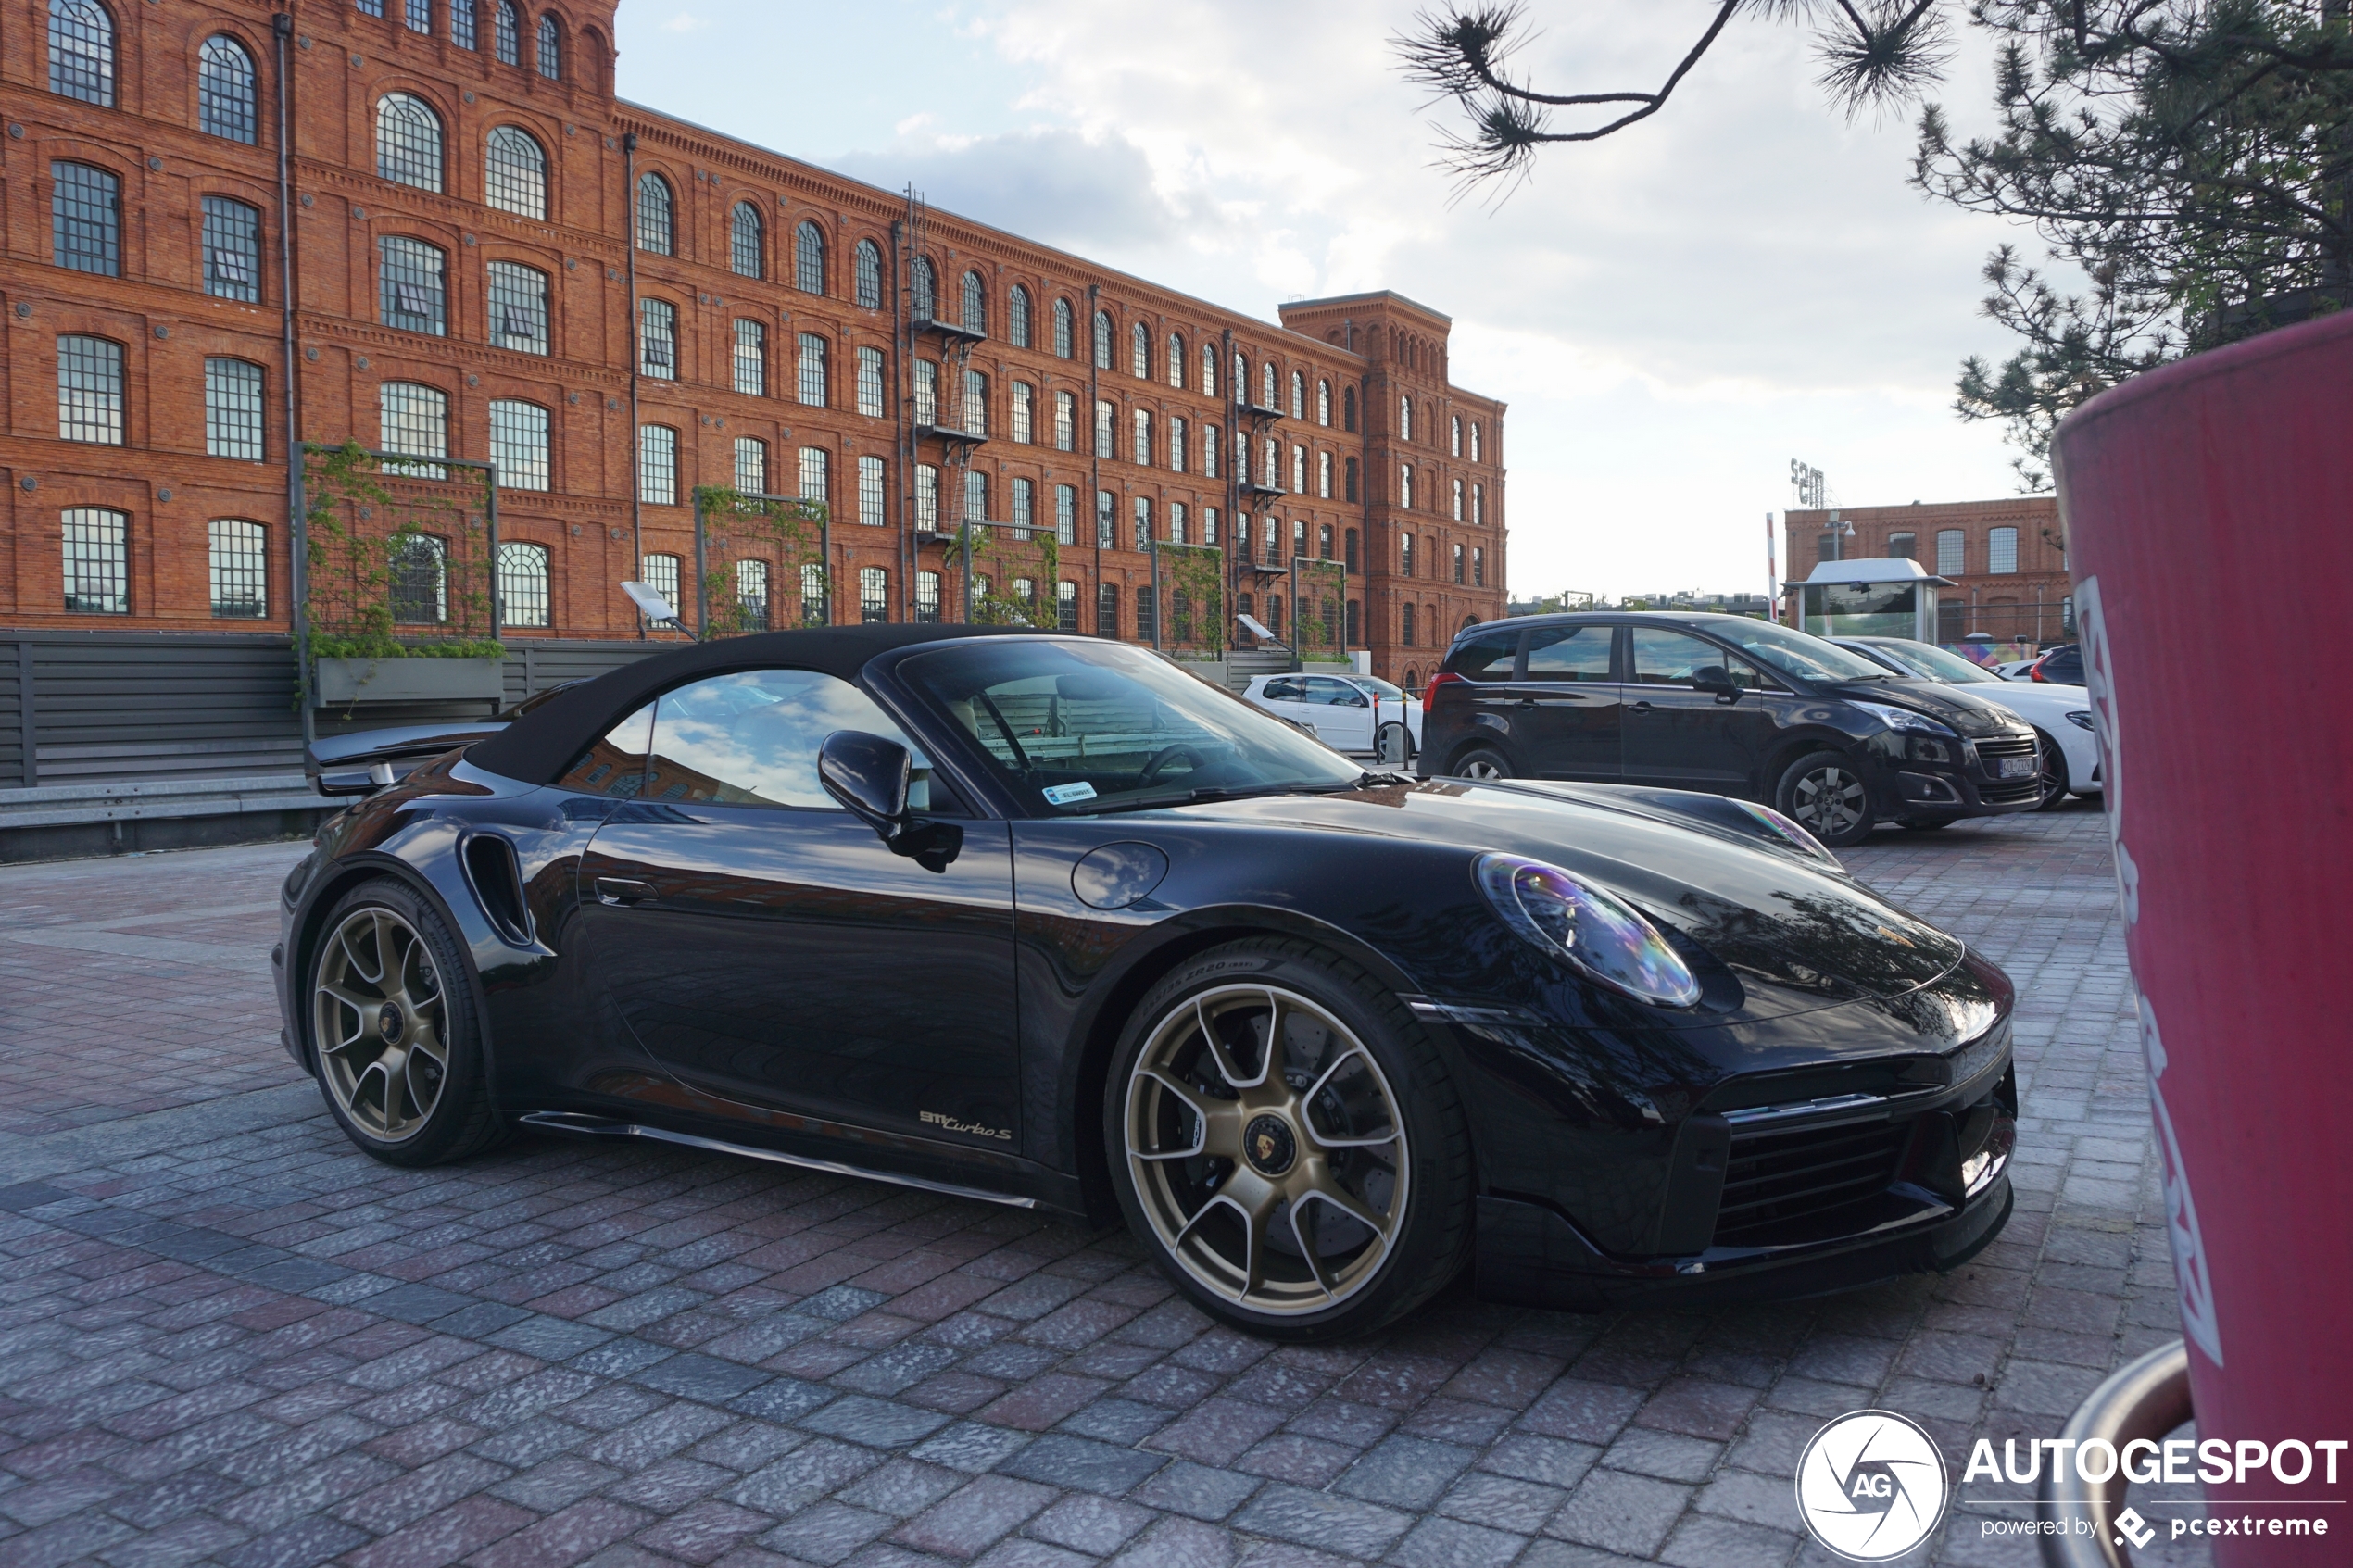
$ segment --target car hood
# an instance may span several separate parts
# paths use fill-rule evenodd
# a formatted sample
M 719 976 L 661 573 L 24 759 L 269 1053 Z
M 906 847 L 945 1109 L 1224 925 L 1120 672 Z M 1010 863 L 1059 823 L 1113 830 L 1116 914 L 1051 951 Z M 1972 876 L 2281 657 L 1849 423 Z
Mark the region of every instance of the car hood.
M 1842 684 L 1831 689 L 1843 697 L 1910 709 L 1942 721 L 1961 735 L 1975 736 L 1998 734 L 2017 727 L 2017 718 L 2007 709 L 1990 699 L 1973 695 L 1968 687 L 1950 686 L 1930 681 L 1900 679 L 1883 682 L 1859 682 Z
M 2091 705 L 2087 689 L 2082 685 L 2043 683 L 2004 683 L 1998 686 L 1989 685 L 1982 688 L 1982 698 L 2048 727 L 2049 723 L 2062 721 L 2068 711 L 2089 711 Z
M 1624 898 L 1669 934 L 1688 956 L 1729 971 L 1745 995 L 1740 1012 L 1753 1019 L 1907 993 L 1950 973 L 1965 955 L 1962 942 L 1913 918 L 1843 872 L 1788 847 L 1737 805 L 1719 797 L 1672 791 L 1514 781 L 1491 784 L 1448 779 L 1320 796 L 1289 796 L 1179 807 L 1176 815 L 1518 854 L 1551 862 Z M 1378 859 L 1358 855 L 1367 876 L 1379 877 Z M 1464 886 L 1467 903 L 1478 903 L 1466 865 Z

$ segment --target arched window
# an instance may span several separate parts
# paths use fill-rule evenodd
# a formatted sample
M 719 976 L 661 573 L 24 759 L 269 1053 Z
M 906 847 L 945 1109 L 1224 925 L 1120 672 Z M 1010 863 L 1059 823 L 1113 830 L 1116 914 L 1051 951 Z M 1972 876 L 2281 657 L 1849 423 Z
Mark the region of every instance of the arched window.
M 501 126 L 492 129 L 485 142 L 484 201 L 491 207 L 531 219 L 544 220 L 547 215 L 546 155 L 534 137 L 515 126 Z
M 110 14 L 94 0 L 49 0 L 49 85 L 53 94 L 111 107 L 115 101 L 115 53 L 114 24 Z
M 1343 391 L 1343 429 L 1353 433 L 1357 428 L 1357 398 L 1354 387 L 1345 387 Z
M 1243 354 L 1237 352 L 1233 357 L 1232 376 L 1232 392 L 1237 403 L 1246 402 L 1248 397 L 1248 379 L 1249 361 Z
M 1399 401 L 1397 434 L 1400 440 L 1411 441 L 1413 435 L 1413 411 L 1410 397 L 1401 397 Z
M 1164 368 L 1170 386 L 1181 389 L 1184 384 L 1186 363 L 1185 345 L 1180 335 L 1172 332 L 1165 341 Z
M 1262 366 L 1261 406 L 1272 409 L 1280 408 L 1277 399 L 1277 370 L 1274 361 L 1270 359 Z
M 1316 420 L 1318 424 L 1328 427 L 1331 423 L 1332 408 L 1331 387 L 1328 380 L 1319 380 L 1317 383 L 1316 403 Z
M 879 247 L 872 240 L 861 240 L 854 251 L 854 285 L 856 305 L 868 309 L 880 309 L 882 302 L 882 258 Z
M 1463 454 L 1463 421 L 1459 415 L 1450 417 L 1450 455 L 1460 458 Z
M 987 330 L 986 310 L 986 286 L 980 273 L 975 270 L 967 271 L 962 279 L 961 324 L 965 332 L 985 335 Z
M 561 79 L 561 34 L 560 21 L 553 13 L 542 16 L 538 24 L 536 38 L 536 66 L 539 76 L 551 81 Z
M 442 157 L 442 127 L 438 116 L 423 100 L 405 93 L 390 93 L 380 99 L 377 108 L 377 158 L 379 177 L 439 194 L 443 189 Z
M 1469 433 L 1470 437 L 1469 453 L 1471 460 L 1475 462 L 1482 460 L 1481 448 L 1481 430 L 1479 425 L 1475 420 L 1470 426 Z
M 638 248 L 659 255 L 673 255 L 674 248 L 673 196 L 670 185 L 659 173 L 648 170 L 638 181 L 635 242 Z
M 1075 314 L 1069 300 L 1058 298 L 1054 302 L 1052 311 L 1052 351 L 1058 357 L 1067 359 L 1074 356 Z
M 804 220 L 795 227 L 795 285 L 800 292 L 822 296 L 826 293 L 826 245 L 824 232 L 815 221 Z
M 740 201 L 734 206 L 730 214 L 730 266 L 735 274 L 754 278 L 764 278 L 764 225 L 759 207 L 751 201 Z
M 235 39 L 218 33 L 206 41 L 200 49 L 197 88 L 199 128 L 203 132 L 251 144 L 257 143 L 258 124 L 255 67 L 249 55 Z
M 1107 311 L 1098 311 L 1094 317 L 1093 336 L 1093 347 L 1094 364 L 1097 369 L 1108 370 L 1113 368 L 1113 320 Z
M 1149 331 L 1143 323 L 1136 322 L 1131 329 L 1131 374 L 1139 379 L 1149 379 L 1151 345 Z
M 1017 284 L 1011 289 L 1008 297 L 1009 307 L 1008 331 L 1009 339 L 1014 346 L 1027 348 L 1032 346 L 1031 300 L 1025 287 Z
M 547 546 L 521 541 L 501 541 L 498 555 L 498 589 L 502 622 L 509 626 L 544 628 L 550 624 L 550 551 Z
M 918 257 L 914 259 L 911 271 L 912 289 L 912 319 L 918 322 L 929 322 L 936 319 L 937 298 L 937 283 L 935 269 L 928 257 Z
M 1206 395 L 1215 395 L 1217 389 L 1217 373 L 1216 352 L 1212 345 L 1205 342 L 1201 346 L 1200 391 Z
M 1303 419 L 1305 415 L 1305 378 L 1302 371 L 1293 370 L 1290 379 L 1290 415 L 1292 419 Z
M 1411 464 L 1404 464 L 1400 467 L 1399 496 L 1398 505 L 1404 509 L 1411 509 L 1415 507 L 1414 489 L 1414 470 Z M 1410 562 L 1410 545 L 1407 558 Z
M 521 66 L 522 15 L 517 0 L 498 0 L 494 31 L 496 58 L 502 64 Z

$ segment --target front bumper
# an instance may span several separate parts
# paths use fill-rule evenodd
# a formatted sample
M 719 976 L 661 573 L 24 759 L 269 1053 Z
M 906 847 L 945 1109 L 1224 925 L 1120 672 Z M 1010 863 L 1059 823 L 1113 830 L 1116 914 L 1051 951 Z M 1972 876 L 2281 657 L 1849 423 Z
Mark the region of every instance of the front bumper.
M 1884 818 L 1984 816 L 2034 810 L 2042 802 L 2042 783 L 2036 741 L 2031 733 L 1957 741 L 1891 735 L 1879 738 L 1872 749 L 1884 772 L 1879 783 L 1879 814 Z M 2002 776 L 2003 762 L 2024 759 L 2033 770 L 2023 776 Z

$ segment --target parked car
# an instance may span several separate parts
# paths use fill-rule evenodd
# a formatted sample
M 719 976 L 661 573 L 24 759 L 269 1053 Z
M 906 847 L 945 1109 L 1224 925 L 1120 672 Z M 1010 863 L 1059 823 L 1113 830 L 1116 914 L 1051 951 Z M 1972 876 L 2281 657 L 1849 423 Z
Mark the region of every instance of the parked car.
M 2017 1103 L 2008 980 L 1960 942 L 1889 905 L 1785 816 L 1705 794 L 1431 781 L 1366 771 L 1252 706 L 1115 641 L 1010 629 L 875 625 L 758 634 L 654 655 L 585 683 L 338 814 L 287 878 L 274 967 L 286 1045 L 355 1147 L 396 1167 L 458 1160 L 524 1128 L 596 1139 L 642 1138 L 1127 1226 L 1189 1303 L 1227 1324 L 1281 1339 L 1353 1336 L 1399 1317 L 1469 1267 L 1490 1298 L 1592 1310 L 1623 1299 L 1806 1295 L 1967 1261 L 2007 1221 Z
M 2049 649 L 2028 668 L 2027 678 L 2032 682 L 2082 687 L 2084 682 L 2083 661 L 2080 645 L 2069 644 Z
M 1833 848 L 1858 843 L 1882 820 L 1929 829 L 1969 816 L 2032 810 L 2042 803 L 2041 765 L 2033 729 L 2005 709 L 1958 687 L 1904 678 L 1821 637 L 1741 616 L 1682 612 L 1584 612 L 1516 618 L 1464 629 L 1428 689 L 1423 776 L 1558 779 L 1711 791 L 1772 804 Z
M 2088 693 L 2083 686 L 2004 681 L 1969 660 L 1943 648 L 1911 639 L 1883 637 L 1831 639 L 1904 677 L 1935 681 L 1967 689 L 2014 712 L 2034 727 L 2041 748 L 2045 809 L 2071 794 L 2085 798 L 2101 793 L 2100 758 Z
M 1242 696 L 1265 710 L 1308 728 L 1328 746 L 1344 753 L 1369 757 L 1376 752 L 1379 726 L 1403 722 L 1411 742 L 1408 757 L 1420 749 L 1423 720 L 1422 701 L 1389 682 L 1365 673 L 1261 674 L 1251 679 Z

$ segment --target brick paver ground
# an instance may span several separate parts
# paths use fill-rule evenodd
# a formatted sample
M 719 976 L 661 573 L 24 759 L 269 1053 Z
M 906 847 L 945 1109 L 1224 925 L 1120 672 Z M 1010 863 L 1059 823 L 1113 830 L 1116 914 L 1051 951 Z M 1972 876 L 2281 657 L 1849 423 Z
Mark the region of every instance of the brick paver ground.
M 1630 1561 L 1743 1568 L 1831 1561 L 1798 1534 L 1789 1479 L 1801 1447 L 1827 1416 L 1875 1405 L 1922 1420 L 1957 1465 L 1975 1437 L 2046 1436 L 2108 1369 L 2178 1332 L 2103 823 L 2090 809 L 1881 838 L 1847 857 L 1860 872 L 2002 962 L 2020 985 L 2019 1210 L 2004 1236 L 1965 1271 L 1792 1306 L 1582 1316 L 1484 1306 L 1459 1290 L 1375 1341 L 1282 1349 L 1217 1328 L 1179 1301 L 1128 1239 L 998 1208 L 663 1148 L 527 1139 L 460 1168 L 405 1173 L 371 1163 L 339 1135 L 278 1048 L 265 979 L 274 884 L 300 850 L 273 847 L 0 872 L 0 1559 L 28 1568 L 91 1561 L 115 1568 L 613 1564 L 1202 1564 L 1586 1568 Z M 1919 1562 L 2029 1564 L 2031 1546 L 1983 1533 L 1986 1518 L 2027 1518 L 2026 1487 L 1976 1483 Z

